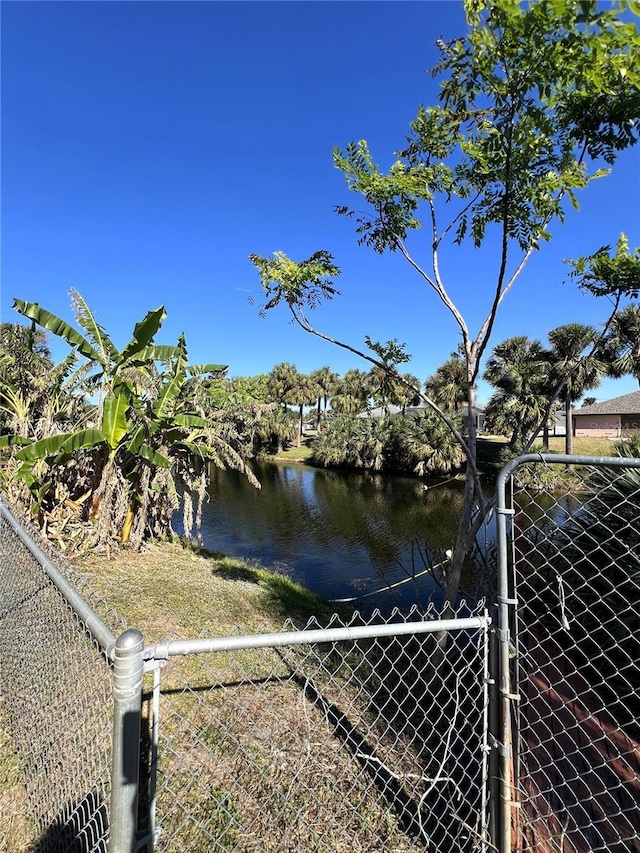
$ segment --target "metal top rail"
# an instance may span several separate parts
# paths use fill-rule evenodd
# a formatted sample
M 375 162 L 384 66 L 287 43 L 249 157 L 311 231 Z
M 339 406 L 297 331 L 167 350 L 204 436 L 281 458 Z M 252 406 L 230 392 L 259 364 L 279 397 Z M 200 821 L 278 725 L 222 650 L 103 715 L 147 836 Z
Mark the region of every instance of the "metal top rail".
M 258 648 L 325 643 L 380 637 L 453 631 L 457 630 L 487 628 L 491 623 L 490 617 L 467 617 L 455 619 L 420 621 L 401 623 L 306 630 L 238 636 L 216 637 L 199 639 L 162 642 L 145 649 L 145 659 L 163 660 L 173 656 Z

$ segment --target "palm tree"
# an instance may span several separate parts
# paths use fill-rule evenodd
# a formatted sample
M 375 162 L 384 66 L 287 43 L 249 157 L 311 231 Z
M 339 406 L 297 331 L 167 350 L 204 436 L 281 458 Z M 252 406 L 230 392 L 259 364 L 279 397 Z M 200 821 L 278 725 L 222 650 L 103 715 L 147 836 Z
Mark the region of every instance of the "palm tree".
M 351 369 L 344 374 L 343 378 L 339 381 L 336 392 L 331 399 L 331 410 L 340 414 L 356 414 L 365 410 L 367 406 L 368 392 L 367 379 L 368 373 L 356 369 Z
M 442 419 L 432 409 L 426 409 L 407 419 L 408 428 L 402 435 L 401 439 L 409 459 L 409 463 L 414 473 L 419 475 L 447 473 L 462 466 L 465 457 L 460 444 Z
M 426 380 L 425 387 L 427 394 L 438 406 L 450 414 L 455 414 L 467 401 L 466 389 L 468 382 L 467 370 L 465 358 L 459 352 L 452 352 L 448 360 L 439 366 L 433 375 Z
M 304 406 L 309 406 L 314 404 L 318 396 L 318 387 L 309 376 L 296 371 L 295 376 L 295 383 L 286 395 L 285 402 L 298 406 L 298 427 L 297 446 L 300 447 L 302 442 L 304 411 Z
M 549 397 L 549 355 L 538 340 L 531 340 L 525 336 L 514 336 L 497 345 L 487 363 L 483 378 L 496 388 L 485 410 L 485 420 L 489 429 L 498 434 L 510 435 L 509 447 L 512 451 L 521 446 L 538 426 L 544 417 Z M 545 428 L 545 445 L 547 432 Z
M 299 374 L 296 368 L 293 364 L 287 362 L 283 362 L 274 366 L 267 377 L 267 384 L 272 399 L 278 402 L 285 408 L 286 408 L 291 392 L 295 388 L 298 381 Z
M 337 390 L 339 379 L 338 375 L 327 366 L 314 371 L 310 375 L 311 380 L 315 383 L 318 390 L 317 407 L 317 428 L 320 429 L 321 417 L 321 403 L 323 403 L 323 413 L 326 418 L 326 413 L 328 400 Z
M 616 378 L 631 374 L 640 383 L 640 304 L 630 304 L 614 315 L 607 335 L 602 348 L 603 358 L 610 362 L 609 371 L 612 376 Z
M 401 381 L 397 382 L 393 390 L 393 396 L 392 401 L 401 407 L 402 415 L 406 415 L 406 408 L 412 406 L 417 406 L 421 403 L 420 384 L 420 380 L 415 376 L 411 374 L 400 374 Z
M 565 453 L 570 456 L 573 451 L 573 430 L 572 415 L 573 403 L 587 391 L 598 387 L 602 377 L 606 372 L 606 364 L 593 352 L 593 346 L 597 340 L 597 333 L 593 327 L 577 323 L 571 323 L 556 328 L 547 334 L 551 346 L 550 355 L 551 365 L 550 376 L 551 384 L 556 387 L 562 385 L 558 398 L 564 403 L 566 424 Z

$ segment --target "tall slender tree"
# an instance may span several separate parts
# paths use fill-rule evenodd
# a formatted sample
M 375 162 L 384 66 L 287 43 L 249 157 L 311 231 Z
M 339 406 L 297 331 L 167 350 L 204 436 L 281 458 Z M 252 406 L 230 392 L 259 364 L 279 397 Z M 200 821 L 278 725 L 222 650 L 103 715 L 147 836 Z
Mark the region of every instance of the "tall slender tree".
M 446 588 L 448 602 L 456 597 L 464 562 L 489 508 L 477 470 L 476 409 L 476 383 L 500 308 L 532 254 L 551 238 L 550 223 L 563 218 L 566 201 L 578 206 L 577 194 L 615 162 L 618 152 L 636 143 L 640 110 L 640 37 L 634 24 L 620 17 L 629 4 L 600 5 L 593 0 L 544 0 L 526 5 L 510 0 L 465 0 L 468 31 L 463 37 L 437 41 L 441 56 L 434 72 L 442 77 L 438 105 L 420 108 L 405 145 L 386 175 L 377 167 L 365 141 L 354 142 L 334 153 L 334 163 L 344 174 L 349 188 L 363 197 L 365 209 L 341 206 L 339 212 L 355 220 L 358 240 L 378 252 L 398 251 L 450 314 L 459 329 L 465 363 L 465 389 L 469 431 L 464 437 L 450 417 L 427 395 L 424 401 L 443 417 L 463 448 L 468 465 L 463 507 Z M 310 321 L 306 309 L 338 294 L 333 282 L 340 271 L 330 253 L 321 251 L 298 263 L 279 251 L 270 259 L 251 254 L 266 295 L 264 312 L 284 303 L 302 328 L 396 374 L 396 368 L 367 340 L 369 351 L 321 333 Z M 486 295 L 486 311 L 476 331 L 471 328 L 441 274 L 440 249 L 451 239 L 496 251 L 494 260 L 475 265 L 472 286 L 466 288 L 476 310 L 481 296 Z M 409 246 L 410 236 L 428 231 L 426 263 Z
M 319 391 L 318 387 L 314 381 L 309 376 L 296 371 L 295 376 L 295 382 L 292 388 L 288 392 L 286 398 L 286 402 L 296 406 L 298 409 L 298 425 L 297 446 L 300 447 L 302 443 L 304 416 L 304 408 L 313 405 L 316 401 Z
M 326 417 L 328 400 L 337 390 L 339 380 L 339 376 L 326 365 L 310 373 L 310 378 L 315 384 L 318 390 L 317 407 L 317 415 L 316 424 L 318 429 L 320 429 L 322 416 Z

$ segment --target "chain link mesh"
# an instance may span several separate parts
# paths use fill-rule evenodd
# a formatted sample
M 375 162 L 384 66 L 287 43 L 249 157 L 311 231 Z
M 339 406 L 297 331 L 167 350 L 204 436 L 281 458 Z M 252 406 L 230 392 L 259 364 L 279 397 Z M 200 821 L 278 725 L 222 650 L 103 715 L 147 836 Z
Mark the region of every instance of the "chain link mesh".
M 26 791 L 24 805 L 33 820 L 24 820 L 18 831 L 15 820 L 7 830 L 17 835 L 7 841 L 9 851 L 28 841 L 40 853 L 103 853 L 107 850 L 111 723 L 111 673 L 107 660 L 41 566 L 16 533 L 4 513 L 0 511 L 0 710 L 6 750 L 10 743 Z M 35 530 L 22 519 L 21 524 L 96 611 L 113 615 L 111 610 L 91 594 L 85 582 L 60 561 Z M 22 796 L 15 787 L 10 789 L 11 797 Z
M 640 469 L 631 467 L 564 466 L 542 463 L 530 463 L 516 470 L 512 536 L 513 582 L 518 598 L 514 673 L 520 700 L 516 714 L 517 756 L 514 769 L 515 795 L 521 802 L 515 823 L 515 849 L 547 853 L 628 853 L 640 851 L 640 702 L 638 694 L 640 650 Z
M 445 650 L 440 652 L 435 635 L 415 635 L 279 648 L 245 650 L 169 659 L 162 672 L 159 706 L 158 851 L 279 851 L 394 851 L 473 851 L 486 849 L 486 686 L 487 628 L 450 632 Z M 152 693 L 147 694 L 146 710 L 151 720 Z M 395 613 L 393 621 L 416 619 Z M 358 617 L 348 624 L 366 624 Z

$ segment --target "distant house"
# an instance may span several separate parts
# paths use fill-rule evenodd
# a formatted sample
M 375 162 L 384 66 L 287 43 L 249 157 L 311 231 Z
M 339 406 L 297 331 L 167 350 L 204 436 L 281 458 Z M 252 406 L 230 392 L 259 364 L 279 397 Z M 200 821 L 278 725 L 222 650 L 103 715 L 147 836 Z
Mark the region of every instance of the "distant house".
M 619 437 L 640 431 L 640 391 L 638 391 L 582 408 L 574 412 L 573 417 L 574 436 L 602 436 Z

